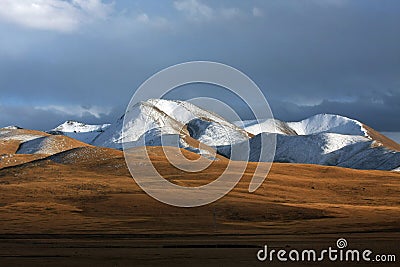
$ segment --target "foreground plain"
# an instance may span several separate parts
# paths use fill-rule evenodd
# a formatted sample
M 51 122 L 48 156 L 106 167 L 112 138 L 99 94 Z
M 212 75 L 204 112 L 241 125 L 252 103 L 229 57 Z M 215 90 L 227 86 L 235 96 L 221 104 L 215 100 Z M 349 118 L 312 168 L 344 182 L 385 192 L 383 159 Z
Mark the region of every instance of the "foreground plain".
M 175 208 L 159 202 L 146 195 L 133 180 L 126 166 L 122 152 L 110 149 L 87 146 L 72 149 L 55 155 L 0 169 L 0 265 L 57 265 L 61 266 L 94 264 L 112 266 L 163 264 L 237 266 L 259 265 L 255 256 L 258 249 L 266 243 L 276 247 L 314 248 L 333 246 L 338 238 L 345 237 L 351 246 L 375 249 L 384 253 L 395 253 L 399 251 L 400 209 L 400 173 L 384 171 L 365 171 L 325 166 L 277 163 L 273 164 L 269 176 L 255 193 L 248 193 L 247 188 L 257 163 L 250 163 L 238 185 L 226 196 L 212 204 L 196 208 Z M 217 178 L 229 161 L 222 158 L 212 163 L 209 168 L 199 173 L 186 173 L 172 166 L 163 155 L 161 147 L 150 147 L 148 151 L 153 164 L 165 178 L 179 185 L 194 186 L 205 184 Z M 138 150 L 135 157 L 131 158 L 138 166 L 136 175 L 146 175 L 141 166 L 143 151 Z M 183 152 L 188 159 L 196 159 L 198 155 L 169 147 L 177 153 Z

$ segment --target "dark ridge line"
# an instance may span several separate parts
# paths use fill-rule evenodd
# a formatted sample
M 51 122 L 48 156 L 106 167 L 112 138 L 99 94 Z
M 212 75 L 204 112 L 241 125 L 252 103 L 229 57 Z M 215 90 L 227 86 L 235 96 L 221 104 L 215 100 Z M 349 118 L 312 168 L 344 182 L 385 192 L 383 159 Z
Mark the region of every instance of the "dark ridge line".
M 70 152 L 84 147 L 77 147 L 64 151 L 60 152 L 50 155 L 47 156 L 43 158 L 37 159 L 27 162 L 17 165 L 11 166 L 7 166 L 0 169 L 0 172 L 4 170 L 9 170 L 7 169 L 14 168 L 25 167 L 25 165 L 33 164 L 46 161 L 47 160 L 49 160 L 56 164 L 60 164 L 62 163 L 58 163 L 50 159 L 50 157 L 51 157 L 62 154 L 63 153 Z

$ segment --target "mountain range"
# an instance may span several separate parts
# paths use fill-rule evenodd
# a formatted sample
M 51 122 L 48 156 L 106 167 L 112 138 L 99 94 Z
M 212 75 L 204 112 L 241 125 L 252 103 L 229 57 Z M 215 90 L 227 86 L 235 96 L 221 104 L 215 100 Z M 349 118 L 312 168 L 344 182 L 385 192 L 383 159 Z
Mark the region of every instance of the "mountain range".
M 319 114 L 297 122 L 286 122 L 274 119 L 260 121 L 252 120 L 235 122 L 231 123 L 218 115 L 188 102 L 175 100 L 150 99 L 136 104 L 122 116 L 112 124 L 91 125 L 74 121 L 68 121 L 46 132 L 33 131 L 10 126 L 0 129 L 0 142 L 4 144 L 0 152 L 3 158 L 7 151 L 16 154 L 32 155 L 32 158 L 37 158 L 41 155 L 55 154 L 67 150 L 85 146 L 93 146 L 120 149 L 124 147 L 153 146 L 167 145 L 182 148 L 209 158 L 215 158 L 215 154 L 229 158 L 232 150 L 235 146 L 239 148 L 248 142 L 250 149 L 250 161 L 264 161 L 260 156 L 260 139 L 265 138 L 276 138 L 276 150 L 274 161 L 288 163 L 305 163 L 361 169 L 392 170 L 400 171 L 400 144 L 356 120 L 333 114 Z

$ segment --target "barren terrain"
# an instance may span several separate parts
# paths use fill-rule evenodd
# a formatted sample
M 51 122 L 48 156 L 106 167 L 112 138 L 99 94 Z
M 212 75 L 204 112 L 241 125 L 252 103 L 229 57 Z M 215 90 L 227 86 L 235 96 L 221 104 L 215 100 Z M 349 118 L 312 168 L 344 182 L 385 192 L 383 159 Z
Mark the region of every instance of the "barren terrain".
M 209 205 L 196 208 L 179 208 L 166 205 L 151 198 L 138 187 L 128 171 L 122 152 L 110 149 L 86 146 L 66 151 L 46 158 L 0 169 L 0 228 L 1 248 L 0 263 L 38 264 L 71 263 L 85 265 L 91 262 L 104 265 L 123 264 L 180 263 L 232 264 L 243 265 L 257 264 L 255 256 L 258 249 L 268 241 L 273 246 L 316 246 L 333 245 L 338 237 L 344 237 L 356 246 L 370 246 L 388 253 L 398 251 L 400 207 L 400 173 L 385 171 L 366 171 L 311 165 L 274 163 L 270 173 L 260 188 L 252 194 L 246 190 L 257 163 L 249 163 L 245 173 L 236 188 L 223 198 Z M 198 186 L 216 179 L 229 161 L 221 157 L 201 173 L 186 173 L 174 167 L 166 160 L 160 147 L 149 147 L 148 151 L 153 164 L 164 177 L 177 184 L 189 186 Z M 137 162 L 137 175 L 146 175 L 145 168 L 141 167 L 143 148 L 138 148 L 130 159 Z M 198 155 L 184 150 L 180 150 L 188 159 L 198 159 Z M 178 148 L 167 148 L 178 152 Z

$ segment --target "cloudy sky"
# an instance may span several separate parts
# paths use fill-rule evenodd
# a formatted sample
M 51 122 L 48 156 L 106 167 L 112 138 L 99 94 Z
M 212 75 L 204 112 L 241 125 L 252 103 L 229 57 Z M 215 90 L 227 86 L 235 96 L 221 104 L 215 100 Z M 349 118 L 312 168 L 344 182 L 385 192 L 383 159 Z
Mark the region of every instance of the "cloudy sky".
M 44 130 L 54 127 L 66 119 L 74 119 L 92 123 L 111 122 L 123 113 L 135 89 L 150 76 L 163 68 L 182 62 L 196 60 L 209 60 L 228 64 L 244 72 L 256 82 L 269 101 L 276 118 L 284 120 L 298 120 L 317 113 L 335 113 L 358 119 L 380 131 L 400 131 L 400 0 L 248 0 L 234 1 L 178 0 L 174 1 L 122 0 L 0 0 L 0 126 L 13 125 Z M 198 87 L 196 93 L 201 93 L 202 89 Z

